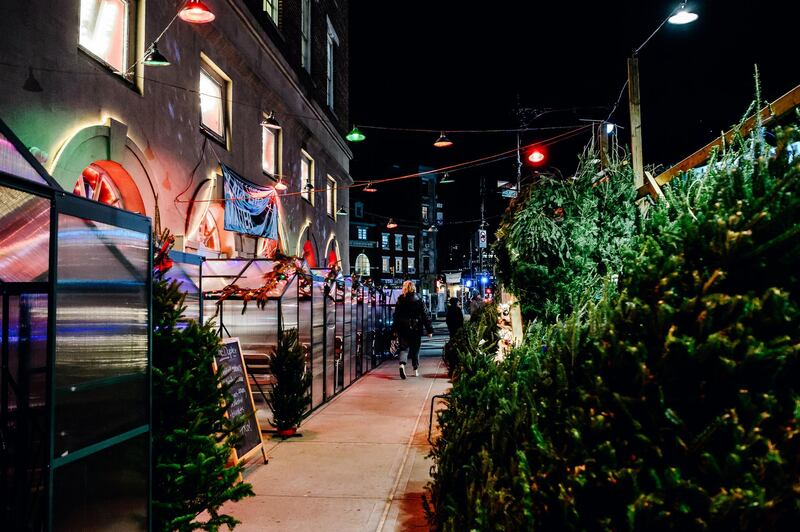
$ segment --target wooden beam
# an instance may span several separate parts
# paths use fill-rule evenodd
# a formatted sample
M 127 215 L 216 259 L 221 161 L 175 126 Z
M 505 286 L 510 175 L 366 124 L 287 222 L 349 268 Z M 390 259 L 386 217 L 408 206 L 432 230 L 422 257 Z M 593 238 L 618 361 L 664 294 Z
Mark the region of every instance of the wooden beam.
M 730 142 L 737 130 L 743 135 L 747 135 L 756 125 L 756 113 L 745 120 L 741 127 L 733 128 L 720 137 L 716 139 L 667 170 L 658 175 L 655 180 L 658 185 L 664 185 L 678 175 L 702 164 L 709 158 L 713 149 L 722 145 L 723 137 L 726 143 Z M 799 85 L 759 111 L 763 124 L 768 123 L 775 118 L 785 114 L 800 105 L 800 85 Z
M 631 150 L 634 178 L 634 185 L 637 189 L 645 184 L 643 162 L 641 107 L 640 98 L 638 57 L 629 57 L 627 62 L 628 70 L 628 80 L 629 102 L 631 129 Z

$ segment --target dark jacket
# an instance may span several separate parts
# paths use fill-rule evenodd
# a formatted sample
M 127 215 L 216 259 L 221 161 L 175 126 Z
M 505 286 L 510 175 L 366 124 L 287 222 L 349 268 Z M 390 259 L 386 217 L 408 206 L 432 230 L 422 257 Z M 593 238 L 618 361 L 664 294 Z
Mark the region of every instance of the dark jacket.
M 452 337 L 464 324 L 464 317 L 461 308 L 457 305 L 449 305 L 447 311 L 446 318 L 446 322 L 450 336 Z
M 422 301 L 414 292 L 410 296 L 402 295 L 398 298 L 395 308 L 392 330 L 397 333 L 403 343 L 406 344 L 419 339 L 425 330 L 428 334 L 433 334 L 433 328 Z

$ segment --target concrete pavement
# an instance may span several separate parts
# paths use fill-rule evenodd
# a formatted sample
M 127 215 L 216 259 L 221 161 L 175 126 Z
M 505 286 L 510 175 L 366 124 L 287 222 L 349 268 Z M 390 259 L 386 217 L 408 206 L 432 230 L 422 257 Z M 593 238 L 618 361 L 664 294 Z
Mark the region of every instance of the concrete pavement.
M 446 370 L 441 358 L 441 347 L 448 337 L 441 334 L 443 324 L 438 322 L 434 339 L 424 338 L 419 376 L 400 380 L 397 361 L 387 361 L 310 416 L 301 426 L 302 438 L 274 439 L 265 442 L 270 464 L 250 463 L 244 478 L 253 485 L 256 496 L 237 503 L 228 503 L 223 510 L 243 522 L 235 530 L 244 532 L 270 530 L 313 531 L 377 531 L 428 530 L 421 502 L 432 462 L 426 458 L 429 451 L 427 439 L 430 402 L 432 395 L 445 393 L 449 387 Z

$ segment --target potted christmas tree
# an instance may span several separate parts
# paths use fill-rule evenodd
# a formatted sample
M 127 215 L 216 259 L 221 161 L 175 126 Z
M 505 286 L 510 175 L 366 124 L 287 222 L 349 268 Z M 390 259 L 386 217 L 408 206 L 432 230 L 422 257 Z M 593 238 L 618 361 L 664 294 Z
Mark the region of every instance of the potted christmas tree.
M 271 357 L 271 369 L 276 382 L 268 396 L 268 404 L 273 414 L 270 424 L 275 427 L 279 435 L 285 438 L 294 435 L 310 403 L 308 392 L 311 381 L 311 375 L 305 369 L 305 359 L 302 348 L 298 340 L 298 334 L 296 329 L 290 329 L 282 334 L 279 340 L 277 351 Z

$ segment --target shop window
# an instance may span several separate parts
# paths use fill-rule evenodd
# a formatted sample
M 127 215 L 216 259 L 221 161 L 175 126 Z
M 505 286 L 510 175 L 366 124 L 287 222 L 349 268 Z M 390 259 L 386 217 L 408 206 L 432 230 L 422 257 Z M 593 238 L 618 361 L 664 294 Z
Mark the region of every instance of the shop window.
M 389 273 L 390 271 L 390 257 L 386 256 L 382 256 L 382 272 L 385 273 Z
M 300 165 L 300 174 L 302 186 L 301 191 L 301 196 L 307 201 L 313 205 L 314 171 L 314 160 L 303 150 L 301 150 Z M 329 214 L 331 214 L 331 210 L 336 208 L 329 205 L 328 208 Z M 334 209 L 332 212 L 336 213 Z
M 201 125 L 204 131 L 209 133 L 218 140 L 224 143 L 227 137 L 227 104 L 228 80 L 207 62 L 203 61 L 200 71 L 199 91 L 201 112 Z
M 122 197 L 114 180 L 105 169 L 93 163 L 84 169 L 74 186 L 73 193 L 79 196 L 109 205 L 123 209 L 125 208 Z
M 279 25 L 279 0 L 263 0 L 263 11 L 269 16 L 273 23 L 277 26 Z
M 330 217 L 335 218 L 335 214 L 337 209 L 336 204 L 337 199 L 336 182 L 331 176 L 327 176 L 327 184 L 326 189 L 327 199 L 326 197 L 327 205 L 327 212 Z
M 268 127 L 262 125 L 262 167 L 263 171 L 272 177 L 276 177 L 278 172 L 280 141 L 280 136 L 281 130 Z
M 402 250 L 402 235 L 398 234 L 395 234 L 395 241 L 394 248 L 399 251 Z
M 311 58 L 311 0 L 301 0 L 301 65 L 306 71 L 310 72 Z
M 363 252 L 356 257 L 355 269 L 355 273 L 363 277 L 369 277 L 370 273 L 370 263 L 368 258 Z
M 80 19 L 79 46 L 93 56 L 120 73 L 125 73 L 133 62 L 132 55 L 135 48 L 134 42 L 135 30 L 135 0 L 80 0 Z
M 365 240 L 368 238 L 367 233 L 367 228 L 365 227 L 358 227 L 357 230 L 357 238 L 360 240 Z
M 414 251 L 415 249 L 415 236 L 413 235 L 408 235 L 407 238 L 407 250 L 410 251 Z

